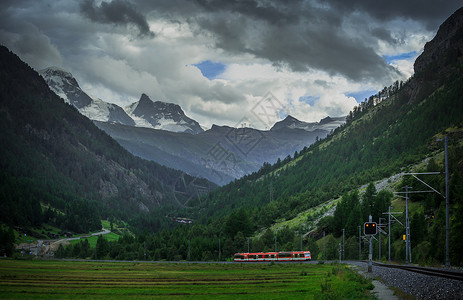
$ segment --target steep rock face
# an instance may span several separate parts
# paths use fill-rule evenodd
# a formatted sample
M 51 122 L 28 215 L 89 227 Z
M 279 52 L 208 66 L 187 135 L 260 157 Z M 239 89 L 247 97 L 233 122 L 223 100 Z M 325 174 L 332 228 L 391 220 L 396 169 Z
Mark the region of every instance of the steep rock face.
M 180 106 L 176 104 L 159 101 L 152 101 L 146 94 L 142 94 L 139 101 L 132 104 L 125 109 L 133 118 L 139 127 L 150 127 L 152 128 L 175 132 L 182 132 L 196 134 L 203 132 L 203 130 L 198 122 L 186 116 Z
M 436 63 L 441 68 L 448 64 L 453 62 L 462 55 L 463 51 L 463 7 L 462 7 L 446 20 L 440 27 L 435 37 L 425 45 L 423 53 L 416 59 L 414 66 L 415 73 L 419 73 L 432 63 Z
M 414 66 L 415 74 L 410 80 L 407 89 L 407 94 L 410 103 L 414 103 L 419 102 L 426 98 L 433 91 L 442 85 L 448 77 L 452 77 L 457 67 L 461 64 L 463 53 L 463 6 L 453 14 L 440 26 L 438 31 L 433 39 L 425 45 L 423 53 L 415 60 Z

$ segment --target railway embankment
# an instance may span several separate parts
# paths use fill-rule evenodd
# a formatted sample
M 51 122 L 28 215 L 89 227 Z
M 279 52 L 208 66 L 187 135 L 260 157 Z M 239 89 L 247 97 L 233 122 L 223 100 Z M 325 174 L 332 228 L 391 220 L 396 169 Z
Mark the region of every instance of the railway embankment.
M 427 275 L 402 269 L 395 268 L 391 268 L 384 266 L 374 265 L 371 273 L 366 272 L 367 264 L 363 262 L 355 261 L 349 261 L 348 264 L 355 267 L 359 272 L 368 278 L 381 282 L 377 285 L 383 284 L 390 289 L 397 289 L 418 299 L 430 300 L 441 299 L 463 299 L 463 281 L 459 280 L 446 278 L 441 276 Z M 383 289 L 382 293 L 379 288 L 378 291 L 377 297 L 381 299 L 391 299 L 384 295 L 390 293 Z M 452 270 L 455 272 L 459 272 L 459 270 Z

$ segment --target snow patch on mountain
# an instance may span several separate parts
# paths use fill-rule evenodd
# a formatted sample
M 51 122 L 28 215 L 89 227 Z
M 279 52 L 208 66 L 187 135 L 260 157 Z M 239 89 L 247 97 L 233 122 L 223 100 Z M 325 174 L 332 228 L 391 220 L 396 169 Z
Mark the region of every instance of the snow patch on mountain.
M 98 98 L 92 97 L 91 97 L 93 101 L 90 105 L 84 107 L 79 110 L 82 114 L 86 116 L 90 119 L 92 120 L 105 122 L 109 121 L 109 113 L 110 115 L 109 108 L 110 104 Z
M 55 67 L 51 67 L 38 71 L 44 78 L 51 89 L 67 103 L 71 105 L 71 102 L 63 88 L 65 84 L 70 85 L 72 84 L 68 78 L 72 78 L 72 74 L 62 69 Z

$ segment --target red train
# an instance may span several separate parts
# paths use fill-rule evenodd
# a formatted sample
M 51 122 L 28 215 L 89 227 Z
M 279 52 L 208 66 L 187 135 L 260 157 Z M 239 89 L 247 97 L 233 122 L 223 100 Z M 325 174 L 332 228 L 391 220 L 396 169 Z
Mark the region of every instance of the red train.
M 273 261 L 302 261 L 311 260 L 311 255 L 310 251 L 294 251 L 290 252 L 265 252 L 255 253 L 236 253 L 234 256 L 234 262 L 257 262 L 264 261 L 262 262 Z

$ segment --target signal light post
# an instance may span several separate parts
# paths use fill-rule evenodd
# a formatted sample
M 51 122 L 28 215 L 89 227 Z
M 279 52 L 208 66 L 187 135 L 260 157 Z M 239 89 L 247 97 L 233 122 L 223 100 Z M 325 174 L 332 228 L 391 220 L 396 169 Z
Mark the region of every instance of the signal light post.
M 366 222 L 364 225 L 364 234 L 367 235 L 376 235 L 377 233 L 377 223 L 375 222 Z
M 370 236 L 369 241 L 369 255 L 368 268 L 368 272 L 371 273 L 372 271 L 372 245 L 372 237 L 377 234 L 377 226 L 376 222 L 372 222 L 372 217 L 370 214 L 369 218 L 369 222 L 364 223 L 364 234 Z

